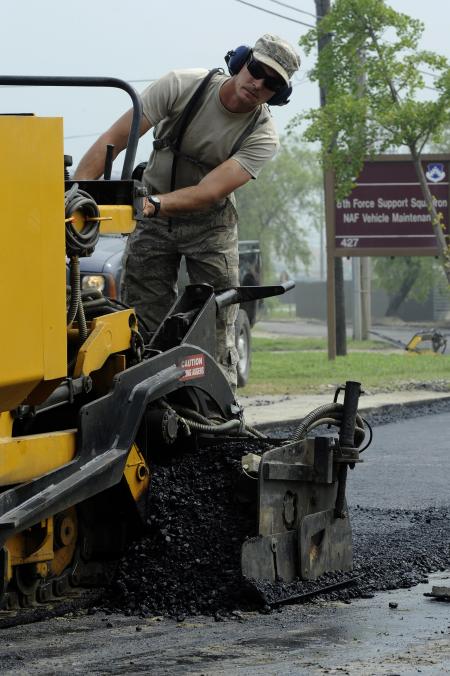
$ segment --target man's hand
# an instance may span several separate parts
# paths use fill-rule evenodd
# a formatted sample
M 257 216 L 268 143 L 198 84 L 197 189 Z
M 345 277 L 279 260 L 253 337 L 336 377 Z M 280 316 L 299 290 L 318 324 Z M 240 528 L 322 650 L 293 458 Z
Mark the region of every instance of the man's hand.
M 149 218 L 153 217 L 156 213 L 156 209 L 155 205 L 151 202 L 149 200 L 147 197 L 144 197 L 143 206 L 143 215 Z
M 151 217 L 154 216 L 155 212 L 155 207 L 151 204 L 147 198 L 148 197 L 144 197 L 143 200 L 143 215 L 147 217 Z

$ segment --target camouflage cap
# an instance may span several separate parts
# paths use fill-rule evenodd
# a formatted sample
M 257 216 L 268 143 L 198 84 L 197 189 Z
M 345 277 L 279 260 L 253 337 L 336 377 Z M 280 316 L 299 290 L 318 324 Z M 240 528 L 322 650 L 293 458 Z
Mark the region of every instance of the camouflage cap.
M 265 34 L 257 40 L 253 48 L 253 54 L 254 58 L 275 70 L 285 81 L 288 85 L 291 77 L 300 66 L 300 58 L 292 47 L 288 42 L 277 36 L 272 34 Z

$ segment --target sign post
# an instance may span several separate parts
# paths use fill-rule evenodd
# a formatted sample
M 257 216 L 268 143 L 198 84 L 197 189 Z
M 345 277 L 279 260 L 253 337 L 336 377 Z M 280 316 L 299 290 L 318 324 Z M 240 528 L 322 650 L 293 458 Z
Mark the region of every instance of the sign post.
M 334 257 L 334 209 L 335 205 L 334 192 L 334 177 L 332 171 L 327 171 L 325 175 L 325 207 L 327 256 L 326 258 L 327 278 L 327 322 L 328 344 L 328 358 L 333 361 L 336 357 L 336 315 Z

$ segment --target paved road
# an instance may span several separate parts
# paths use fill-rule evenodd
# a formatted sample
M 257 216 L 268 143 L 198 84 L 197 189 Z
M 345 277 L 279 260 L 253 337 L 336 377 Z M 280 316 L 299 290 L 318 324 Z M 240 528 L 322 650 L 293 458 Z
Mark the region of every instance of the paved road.
M 28 676 L 32 674 L 71 674 L 76 675 L 133 674 L 216 676 L 298 676 L 351 674 L 357 676 L 424 674 L 430 676 L 450 673 L 449 604 L 437 604 L 422 597 L 431 585 L 420 585 L 414 589 L 378 594 L 374 599 L 362 600 L 351 604 L 329 603 L 325 605 L 291 606 L 268 616 L 246 612 L 232 621 L 217 623 L 205 617 L 194 618 L 181 624 L 159 618 L 143 620 L 121 616 L 106 616 L 102 613 L 81 618 L 67 618 L 3 631 L 0 652 L 2 676 Z M 430 583 L 445 584 L 441 576 L 431 576 Z M 397 609 L 389 610 L 389 602 L 398 603 Z
M 350 472 L 349 497 L 351 503 L 363 506 L 389 508 L 424 508 L 430 506 L 448 505 L 450 501 L 449 481 L 450 473 L 449 435 L 450 425 L 450 413 L 409 419 L 404 422 L 389 424 L 376 428 L 373 442 L 365 454 L 365 462 L 354 470 L 359 475 L 354 477 Z
M 325 337 L 327 333 L 326 323 L 317 320 L 313 320 L 291 319 L 293 320 L 278 321 L 274 320 L 268 321 L 258 321 L 254 330 L 256 334 L 261 333 L 271 333 L 288 336 L 309 337 Z M 374 324 L 372 328 L 375 332 L 401 342 L 407 344 L 412 337 L 416 332 L 433 328 L 440 331 L 448 340 L 449 345 L 446 352 L 450 351 L 450 327 L 440 326 L 429 326 L 410 324 L 394 325 L 390 326 Z M 348 326 L 347 331 L 348 338 L 352 338 L 352 328 Z M 382 339 L 373 334 L 372 339 Z
M 432 585 L 449 585 L 449 572 L 430 576 L 430 582 L 413 588 L 377 594 L 374 598 L 345 603 L 331 602 L 314 605 L 285 607 L 282 612 L 266 616 L 255 613 L 238 614 L 235 619 L 217 623 L 210 618 L 198 617 L 179 623 L 161 618 L 142 618 L 99 614 L 79 617 L 67 617 L 1 631 L 0 672 L 14 676 L 33 674 L 192 674 L 205 676 L 323 674 L 410 674 L 418 672 L 429 675 L 450 673 L 450 605 L 425 599 L 422 593 L 430 591 Z M 350 482 L 349 503 L 390 508 L 449 504 L 448 483 L 450 460 L 448 453 L 448 434 L 450 413 L 418 418 L 377 428 L 374 444 L 367 452 L 366 464 L 356 468 Z M 394 610 L 389 608 L 390 602 L 398 605 Z

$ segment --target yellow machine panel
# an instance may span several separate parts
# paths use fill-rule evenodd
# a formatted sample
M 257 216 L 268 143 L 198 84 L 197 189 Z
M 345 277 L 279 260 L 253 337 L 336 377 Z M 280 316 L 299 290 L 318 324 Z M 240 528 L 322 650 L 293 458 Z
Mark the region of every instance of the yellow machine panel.
M 29 116 L 0 116 L 0 198 L 1 202 L 0 233 L 0 353 L 2 357 L 2 368 L 0 372 L 0 411 L 6 411 L 17 406 L 43 381 L 50 381 L 65 377 L 67 367 L 66 344 L 66 302 L 65 263 L 63 133 L 61 119 Z
M 12 437 L 0 437 L 0 474 L 2 486 L 12 485 L 32 480 L 69 462 L 74 458 L 76 447 L 76 430 L 66 430 L 51 433 Z
M 134 230 L 136 225 L 136 222 L 133 216 L 133 210 L 131 206 L 127 205 L 101 205 L 100 210 L 101 218 L 104 219 L 101 223 L 100 230 L 102 234 L 107 233 L 111 233 L 128 234 Z

